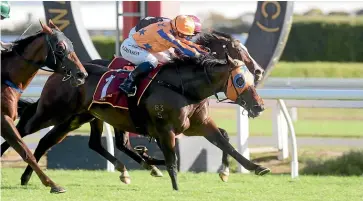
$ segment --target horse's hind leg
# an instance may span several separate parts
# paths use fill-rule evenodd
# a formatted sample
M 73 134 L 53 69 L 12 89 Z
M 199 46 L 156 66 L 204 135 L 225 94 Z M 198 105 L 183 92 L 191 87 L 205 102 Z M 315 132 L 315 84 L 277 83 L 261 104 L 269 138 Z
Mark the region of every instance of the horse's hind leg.
M 115 136 L 116 147 L 134 160 L 138 163 L 144 168 L 148 170 L 151 170 L 151 175 L 157 177 L 162 177 L 163 175 L 161 171 L 155 166 L 150 164 L 148 160 L 146 160 L 150 158 L 146 158 L 142 156 L 134 150 L 131 145 L 128 132 L 127 132 L 114 128 Z M 165 166 L 165 162 L 164 160 L 164 164 Z
M 229 168 L 230 164 L 228 159 L 229 157 L 227 156 L 229 156 L 227 152 L 223 151 L 222 158 L 222 168 L 219 172 L 219 175 L 221 179 L 223 182 L 227 182 L 228 180 L 229 175 L 230 171 Z M 229 138 L 228 134 L 224 129 L 220 128 L 219 129 L 219 130 L 224 138 L 229 142 Z
M 89 140 L 89 146 L 90 148 L 98 153 L 109 161 L 114 165 L 117 170 L 121 172 L 120 179 L 120 180 L 126 184 L 130 184 L 131 180 L 128 172 L 124 164 L 113 156 L 105 149 L 103 147 L 101 143 L 101 139 L 103 130 L 103 121 L 102 121 L 98 119 L 94 119 L 91 123 L 90 121 L 91 128 L 91 132 Z
M 22 157 L 24 161 L 28 163 L 31 168 L 35 171 L 43 184 L 43 185 L 52 187 L 51 188 L 51 193 L 62 193 L 66 191 L 66 190 L 59 186 L 50 179 L 40 168 L 35 160 L 34 156 L 33 155 L 24 142 L 21 138 L 20 135 L 16 129 L 12 119 L 8 116 L 1 115 L 1 134 L 4 139 L 10 144 L 10 146 L 14 148 L 18 154 Z
M 68 133 L 78 128 L 83 124 L 88 121 L 92 120 L 93 116 L 87 114 L 85 115 L 80 115 L 74 116 L 62 124 L 56 125 L 40 140 L 38 145 L 34 153 L 34 156 L 37 162 L 38 162 L 48 149 L 59 143 L 65 138 Z M 33 171 L 31 167 L 27 166 L 24 172 L 21 177 L 21 185 L 27 185 L 31 177 Z

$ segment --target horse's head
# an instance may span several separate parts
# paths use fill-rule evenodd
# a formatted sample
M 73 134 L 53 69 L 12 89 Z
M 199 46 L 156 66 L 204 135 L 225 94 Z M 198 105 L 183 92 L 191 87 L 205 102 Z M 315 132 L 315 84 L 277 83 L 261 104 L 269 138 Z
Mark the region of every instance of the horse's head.
M 236 59 L 232 59 L 227 53 L 226 55 L 228 63 L 230 67 L 230 71 L 228 80 L 225 89 L 225 93 L 228 99 L 233 101 L 248 111 L 248 116 L 253 118 L 258 116 L 264 109 L 264 104 L 262 99 L 257 93 L 255 86 L 254 77 L 253 75 L 242 61 Z
M 46 66 L 51 69 L 66 76 L 63 79 L 64 81 L 73 78 L 71 83 L 76 86 L 83 84 L 85 80 L 88 75 L 82 64 L 79 60 L 74 50 L 72 42 L 67 38 L 63 32 L 49 20 L 49 26 L 40 22 L 42 28 L 42 32 L 45 34 L 46 42 L 46 55 L 44 63 L 42 65 Z
M 213 56 L 218 59 L 224 59 L 226 52 L 231 58 L 236 59 L 243 61 L 251 73 L 252 71 L 253 73 L 256 86 L 262 78 L 264 70 L 250 55 L 245 47 L 241 44 L 239 40 L 235 39 L 230 35 L 222 32 L 212 31 L 214 32 L 201 34 L 199 38 L 197 39 L 196 43 L 207 47 L 210 49 Z

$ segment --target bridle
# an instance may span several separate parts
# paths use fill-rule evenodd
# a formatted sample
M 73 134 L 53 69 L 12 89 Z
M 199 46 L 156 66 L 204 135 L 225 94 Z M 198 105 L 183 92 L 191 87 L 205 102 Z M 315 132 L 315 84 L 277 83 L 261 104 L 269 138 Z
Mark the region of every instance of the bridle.
M 52 69 L 46 68 L 46 66 L 52 66 L 54 65 L 58 67 L 60 66 L 63 70 L 67 66 L 63 64 L 67 56 L 71 53 L 67 46 L 62 40 L 57 40 L 57 44 L 54 45 L 51 40 L 51 38 L 48 34 L 45 34 L 44 36 L 47 46 L 47 54 L 44 61 L 36 61 L 29 59 L 25 58 L 22 54 L 19 54 L 16 50 L 16 45 L 13 49 L 13 50 L 17 56 L 18 56 L 27 63 L 31 65 L 35 66 L 39 69 L 49 72 L 53 72 L 56 70 Z M 71 71 L 67 69 L 66 70 L 66 74 L 63 78 L 62 81 L 66 81 L 72 77 Z M 57 48 L 59 47 L 57 46 L 62 44 L 62 42 L 65 47 L 65 49 L 61 48 Z M 58 35 L 57 37 L 55 33 L 53 33 L 51 37 L 56 37 L 58 39 Z M 53 46 L 56 46 L 55 51 L 53 47 Z M 53 31 L 54 32 L 56 32 L 56 30 L 52 29 Z
M 228 74 L 229 72 L 228 78 L 223 88 L 224 90 L 225 91 L 226 91 L 228 80 L 229 79 L 233 79 L 231 74 L 233 70 L 234 70 L 239 67 L 237 66 L 233 67 L 235 68 L 230 68 Z M 212 85 L 212 80 L 210 74 L 209 75 L 207 67 L 204 67 L 204 73 L 208 82 L 208 84 Z M 220 99 L 217 93 L 218 93 L 216 89 L 214 89 L 214 96 L 216 97 L 217 101 L 217 103 L 222 102 L 228 100 L 228 98 Z M 223 44 L 222 47 L 224 51 L 224 55 L 228 56 L 229 55 L 229 51 L 227 46 L 227 42 L 226 44 Z M 210 54 L 214 55 L 218 54 L 215 52 L 210 52 Z M 240 51 L 240 50 L 237 46 L 237 50 Z M 228 62 L 227 60 L 226 62 Z

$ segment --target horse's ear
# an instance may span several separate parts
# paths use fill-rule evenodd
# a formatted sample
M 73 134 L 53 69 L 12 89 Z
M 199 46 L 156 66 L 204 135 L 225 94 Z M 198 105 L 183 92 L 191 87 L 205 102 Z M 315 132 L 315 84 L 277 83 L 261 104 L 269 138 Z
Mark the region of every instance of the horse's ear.
M 53 20 L 49 19 L 49 23 L 50 27 L 51 27 L 59 31 L 62 31 L 51 21 Z
M 50 27 L 49 27 L 45 24 L 42 23 L 40 19 L 39 21 L 42 28 L 42 32 L 50 34 L 54 33 L 53 32 Z

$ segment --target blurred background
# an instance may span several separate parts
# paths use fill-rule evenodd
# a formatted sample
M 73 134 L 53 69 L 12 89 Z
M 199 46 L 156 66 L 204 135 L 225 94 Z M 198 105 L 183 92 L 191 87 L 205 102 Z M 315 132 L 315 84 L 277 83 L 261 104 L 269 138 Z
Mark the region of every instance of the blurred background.
M 363 89 L 363 2 L 310 2 L 294 2 L 293 19 L 290 33 L 279 61 L 273 67 L 263 87 L 268 89 L 309 87 L 311 89 L 323 88 L 356 89 Z M 293 120 L 297 138 L 300 169 L 304 174 L 330 174 L 363 175 L 363 111 L 361 101 L 352 108 L 346 108 L 342 106 L 325 106 L 321 108 L 317 106 L 300 106 L 288 107 Z M 245 44 L 250 29 L 254 21 L 257 2 L 213 2 L 197 1 L 195 2 L 175 2 L 165 14 L 166 17 L 172 17 L 177 14 L 191 14 L 196 15 L 202 19 L 203 29 L 213 29 L 231 34 Z M 79 13 L 84 26 L 101 58 L 111 59 L 115 52 L 116 18 L 116 2 L 95 1 L 91 2 L 81 1 Z M 290 173 L 289 163 L 290 158 L 280 158 L 281 150 L 278 146 L 274 134 L 274 119 L 276 115 L 273 107 L 269 107 L 260 117 L 249 121 L 249 146 L 251 150 L 251 158 L 271 168 L 273 173 Z M 16 40 L 30 24 L 34 24 L 25 35 L 34 33 L 39 30 L 38 20 L 45 20 L 43 2 L 39 1 L 11 2 L 11 18 L 1 21 L 1 41 L 8 42 Z M 224 128 L 232 136 L 231 141 L 236 147 L 237 123 L 236 108 L 221 104 L 212 104 L 210 112 L 220 127 Z M 22 159 L 10 150 L 2 160 L 2 166 L 24 166 Z M 33 150 L 44 133 L 26 137 L 26 140 Z M 37 77 L 36 84 L 32 87 L 41 87 L 47 78 L 48 74 L 40 73 Z M 89 130 L 88 124 L 70 134 L 88 136 Z M 237 171 L 237 164 L 232 159 L 233 171 Z M 119 23 L 121 33 L 124 27 L 122 19 Z M 42 165 L 46 166 L 47 162 L 46 157 L 41 160 Z M 262 147 L 273 147 L 273 149 L 262 149 Z M 123 11 L 122 2 L 119 9 Z M 120 33 L 120 42 L 123 39 Z

